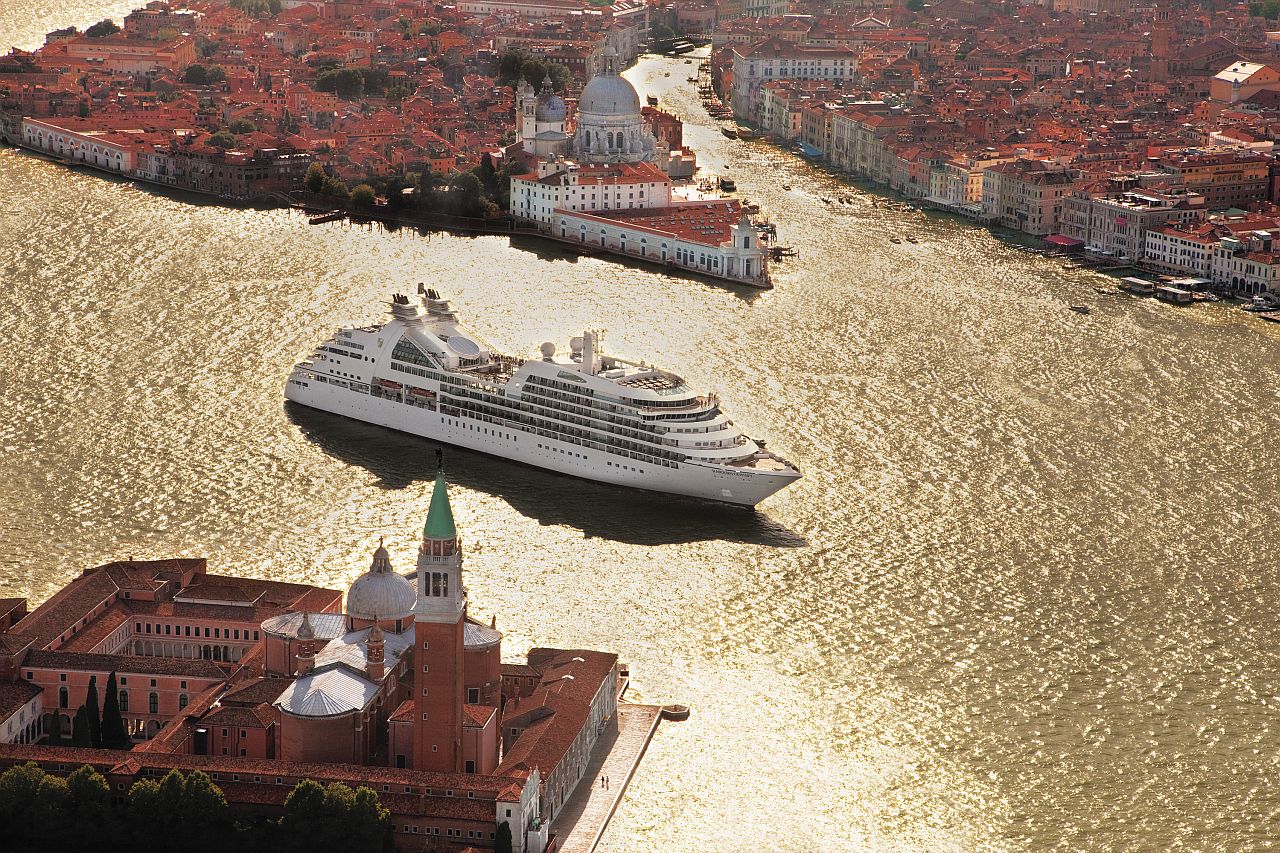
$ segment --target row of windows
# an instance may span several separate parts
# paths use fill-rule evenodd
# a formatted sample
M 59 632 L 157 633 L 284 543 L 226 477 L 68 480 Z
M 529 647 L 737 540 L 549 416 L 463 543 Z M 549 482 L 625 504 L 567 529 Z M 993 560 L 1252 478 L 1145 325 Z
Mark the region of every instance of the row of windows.
M 135 622 L 135 635 L 150 634 L 161 635 L 163 626 L 163 636 L 200 637 L 201 626 L 160 624 Z M 203 637 L 210 638 L 244 640 L 259 641 L 259 631 L 246 629 L 215 628 L 203 627 Z
M 122 713 L 130 712 L 129 690 L 119 690 L 117 696 L 119 708 Z M 159 714 L 159 698 L 157 692 L 149 692 L 148 697 L 148 713 L 154 715 Z M 67 687 L 63 686 L 58 689 L 58 708 L 63 709 L 69 709 L 69 692 Z M 187 693 L 179 694 L 178 704 L 179 710 L 185 709 L 190 701 Z
M 458 829 L 446 828 L 446 837 L 463 838 L 463 830 Z M 478 830 L 466 830 L 466 838 L 483 839 L 484 837 L 483 832 Z M 439 827 L 423 827 L 420 834 L 433 835 L 440 835 Z M 403 829 L 404 833 L 419 834 L 420 832 L 419 827 L 415 825 L 405 824 Z M 490 840 L 494 840 L 496 836 L 494 832 L 490 832 L 488 836 Z

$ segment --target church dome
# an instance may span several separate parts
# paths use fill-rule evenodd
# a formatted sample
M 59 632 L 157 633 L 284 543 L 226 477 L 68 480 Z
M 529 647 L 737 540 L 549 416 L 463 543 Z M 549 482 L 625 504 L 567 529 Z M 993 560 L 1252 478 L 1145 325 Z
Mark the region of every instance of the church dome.
M 592 78 L 581 92 L 578 108 L 579 113 L 597 116 L 641 116 L 641 107 L 638 94 L 630 82 L 616 74 L 606 73 Z
M 535 120 L 539 122 L 564 122 L 567 118 L 567 107 L 564 100 L 556 94 L 540 96 L 537 103 L 535 114 Z
M 363 620 L 394 619 L 410 615 L 416 603 L 417 595 L 413 583 L 391 570 L 388 552 L 380 545 L 375 553 L 370 570 L 356 579 L 348 591 L 346 602 L 346 611 L 348 616 Z

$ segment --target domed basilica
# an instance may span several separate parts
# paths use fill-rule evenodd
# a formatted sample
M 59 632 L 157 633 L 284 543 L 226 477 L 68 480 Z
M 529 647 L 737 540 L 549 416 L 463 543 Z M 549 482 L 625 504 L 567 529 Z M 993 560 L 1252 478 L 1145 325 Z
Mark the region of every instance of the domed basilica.
M 550 80 L 545 80 L 537 95 L 526 81 L 516 95 L 521 118 L 521 134 L 525 151 L 541 158 L 562 155 L 582 164 L 654 162 L 659 159 L 658 143 L 643 115 L 639 97 L 633 85 L 620 75 L 618 53 L 610 46 L 605 50 L 603 71 L 588 82 L 580 94 L 572 138 L 567 131 L 567 107 L 564 101 L 552 91 Z

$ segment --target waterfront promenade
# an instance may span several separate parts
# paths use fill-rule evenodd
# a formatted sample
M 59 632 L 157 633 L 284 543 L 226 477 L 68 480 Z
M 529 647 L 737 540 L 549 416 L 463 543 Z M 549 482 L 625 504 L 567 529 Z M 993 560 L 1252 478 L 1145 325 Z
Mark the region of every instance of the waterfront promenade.
M 559 840 L 559 853 L 592 853 L 600 842 L 661 719 L 661 706 L 619 703 L 615 729 L 602 735 L 594 748 L 584 777 L 570 798 L 559 811 L 552 823 L 552 830 Z M 601 785 L 601 776 L 609 776 L 611 786 L 606 790 Z

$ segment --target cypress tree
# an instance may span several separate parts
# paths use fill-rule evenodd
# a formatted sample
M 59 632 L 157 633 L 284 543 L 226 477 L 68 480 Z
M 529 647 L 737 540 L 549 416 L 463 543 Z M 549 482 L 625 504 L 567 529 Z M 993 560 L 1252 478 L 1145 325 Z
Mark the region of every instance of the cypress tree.
M 81 705 L 77 710 L 73 721 L 72 746 L 79 747 L 92 747 L 89 716 L 85 705 Z
M 109 674 L 103 699 L 101 725 L 101 743 L 104 748 L 113 749 L 129 749 L 128 737 L 119 706 L 116 674 L 114 671 Z
M 494 849 L 495 853 L 512 853 L 513 847 L 513 837 L 509 822 L 504 820 L 497 829 Z
M 62 723 L 62 716 L 59 709 L 54 709 L 50 717 L 50 726 L 47 735 L 49 743 L 55 746 L 61 745 L 63 740 Z
M 85 706 L 87 710 L 91 745 L 95 748 L 101 748 L 101 709 L 96 682 L 96 676 L 91 676 L 88 688 Z

